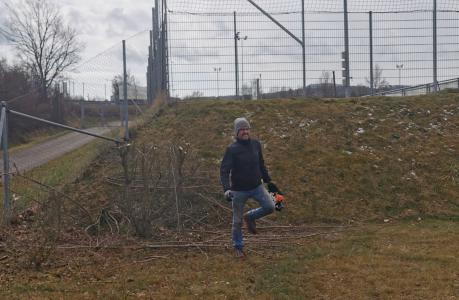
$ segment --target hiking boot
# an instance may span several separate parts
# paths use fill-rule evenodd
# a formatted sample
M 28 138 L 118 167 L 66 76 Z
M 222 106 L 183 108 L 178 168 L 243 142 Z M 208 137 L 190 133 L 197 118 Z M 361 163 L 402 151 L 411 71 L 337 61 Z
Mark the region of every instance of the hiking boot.
M 247 215 L 245 215 L 244 218 L 244 220 L 246 224 L 247 228 L 249 232 L 249 233 L 253 234 L 257 234 L 256 224 L 254 220 L 251 220 L 249 216 Z
M 245 254 L 242 249 L 235 248 L 234 253 L 234 257 L 237 258 L 244 258 L 245 256 Z

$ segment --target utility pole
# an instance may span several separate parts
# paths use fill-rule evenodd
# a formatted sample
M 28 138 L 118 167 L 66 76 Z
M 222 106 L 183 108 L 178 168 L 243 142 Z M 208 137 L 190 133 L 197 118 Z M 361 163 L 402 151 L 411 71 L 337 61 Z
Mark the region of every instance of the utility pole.
M 237 32 L 237 39 L 241 41 L 241 77 L 241 91 L 242 91 L 241 95 L 243 98 L 244 94 L 244 53 L 243 42 L 245 39 L 246 41 L 248 37 L 247 35 L 242 38 L 241 39 L 240 32 Z
M 219 99 L 219 72 L 221 71 L 221 67 L 216 68 L 215 66 L 214 71 L 216 72 L 217 76 L 217 99 Z
M 396 68 L 398 69 L 398 80 L 399 78 L 398 83 L 400 89 L 401 86 L 401 71 L 404 65 L 402 64 L 396 64 Z
M 124 138 L 127 142 L 129 140 L 128 121 L 128 109 L 127 88 L 127 80 L 126 59 L 126 49 L 125 40 L 122 41 L 123 53 L 123 88 L 124 108 L 124 125 L 125 127 Z

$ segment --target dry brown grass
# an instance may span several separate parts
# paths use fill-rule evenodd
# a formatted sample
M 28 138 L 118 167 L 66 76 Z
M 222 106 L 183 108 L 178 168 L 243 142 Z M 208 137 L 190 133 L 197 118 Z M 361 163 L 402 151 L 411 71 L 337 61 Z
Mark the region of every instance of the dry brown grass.
M 386 99 L 382 98 L 358 100 L 319 101 L 289 100 L 244 102 L 232 101 L 213 102 L 207 101 L 184 103 L 168 110 L 139 136 L 140 142 L 156 137 L 154 143 L 173 138 L 192 143 L 214 172 L 211 182 L 218 184 L 218 162 L 226 145 L 231 142 L 232 122 L 236 116 L 247 116 L 252 123 L 253 133 L 263 142 L 265 149 L 264 154 L 273 178 L 287 193 L 289 213 L 282 216 L 292 222 L 369 220 L 396 217 L 457 214 L 458 196 L 458 147 L 457 131 L 459 124 L 458 96 L 445 94 L 430 98 Z
M 59 260 L 45 272 L 28 271 L 2 272 L 1 279 L 9 288 L 0 292 L 0 296 L 8 298 L 15 297 L 82 299 L 108 298 L 113 299 L 135 298 L 146 299 L 194 298 L 265 299 L 453 299 L 458 295 L 457 269 L 459 265 L 455 256 L 458 245 L 458 223 L 442 221 L 429 220 L 417 222 L 399 222 L 390 224 L 362 226 L 351 228 L 342 233 L 325 235 L 308 240 L 298 241 L 297 245 L 273 249 L 249 248 L 246 260 L 236 260 L 223 249 L 216 249 L 203 252 L 196 250 L 163 251 L 141 250 L 132 251 L 127 242 L 121 242 L 126 248 L 82 250 L 61 250 Z
M 378 98 L 319 101 L 314 100 L 236 101 L 196 101 L 169 105 L 160 109 L 153 120 L 137 131 L 135 144 L 160 146 L 173 140 L 182 143 L 189 143 L 198 154 L 204 170 L 209 174 L 208 185 L 215 188 L 215 193 L 205 195 L 223 204 L 219 194 L 219 160 L 232 137 L 232 120 L 243 115 L 251 121 L 254 135 L 264 144 L 264 155 L 272 177 L 286 194 L 287 206 L 284 211 L 267 219 L 272 224 L 300 224 L 303 231 L 322 234 L 287 241 L 273 236 L 285 237 L 295 233 L 273 228 L 247 241 L 248 257 L 242 261 L 234 260 L 224 245 L 228 239 L 229 215 L 215 205 L 203 204 L 211 215 L 222 214 L 227 222 L 213 229 L 215 218 L 208 218 L 206 226 L 178 235 L 164 227 L 164 240 L 147 241 L 109 233 L 108 229 L 96 237 L 84 236 L 81 224 L 66 231 L 55 256 L 44 272 L 28 271 L 15 263 L 21 252 L 15 255 L 0 247 L 0 284 L 9 287 L 0 293 L 0 297 L 13 298 L 117 299 L 136 298 L 144 299 L 197 298 L 248 299 L 453 299 L 459 295 L 458 264 L 455 258 L 458 249 L 459 161 L 458 151 L 459 101 L 458 94 L 441 94 L 437 96 L 399 99 Z M 112 201 L 113 193 L 102 177 L 118 172 L 116 156 L 105 155 L 86 175 L 86 179 L 68 188 L 94 216 Z M 147 249 L 144 244 L 171 242 L 197 243 L 211 238 L 223 244 L 217 248 Z M 218 231 L 216 235 L 206 236 L 203 230 Z M 340 226 L 338 231 L 316 225 Z M 260 244 L 256 239 L 268 241 Z

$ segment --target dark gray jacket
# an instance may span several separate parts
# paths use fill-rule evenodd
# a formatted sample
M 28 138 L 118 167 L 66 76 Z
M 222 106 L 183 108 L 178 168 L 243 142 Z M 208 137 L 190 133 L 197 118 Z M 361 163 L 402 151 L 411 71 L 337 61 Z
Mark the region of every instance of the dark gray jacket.
M 245 141 L 239 139 L 227 147 L 226 151 L 221 164 L 220 171 L 221 182 L 224 190 L 245 191 L 253 189 L 260 185 L 262 179 L 266 183 L 271 181 L 264 163 L 261 145 L 259 141 L 252 139 Z

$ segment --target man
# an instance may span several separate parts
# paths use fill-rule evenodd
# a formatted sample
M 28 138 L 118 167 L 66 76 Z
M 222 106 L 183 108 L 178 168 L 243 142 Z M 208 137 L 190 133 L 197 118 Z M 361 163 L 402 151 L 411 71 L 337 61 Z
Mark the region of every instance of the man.
M 243 249 L 242 220 L 246 223 L 248 231 L 253 234 L 257 234 L 255 220 L 272 213 L 275 207 L 272 199 L 268 192 L 263 186 L 262 181 L 269 184 L 270 188 L 278 189 L 272 184 L 266 168 L 264 164 L 261 145 L 259 141 L 250 138 L 250 125 L 246 118 L 237 118 L 234 122 L 234 133 L 237 140 L 227 147 L 225 154 L 222 161 L 220 171 L 221 181 L 224 191 L 225 198 L 232 203 L 233 218 L 232 223 L 232 240 L 236 257 L 244 257 Z M 260 207 L 252 210 L 243 215 L 244 205 L 250 197 L 260 203 Z

